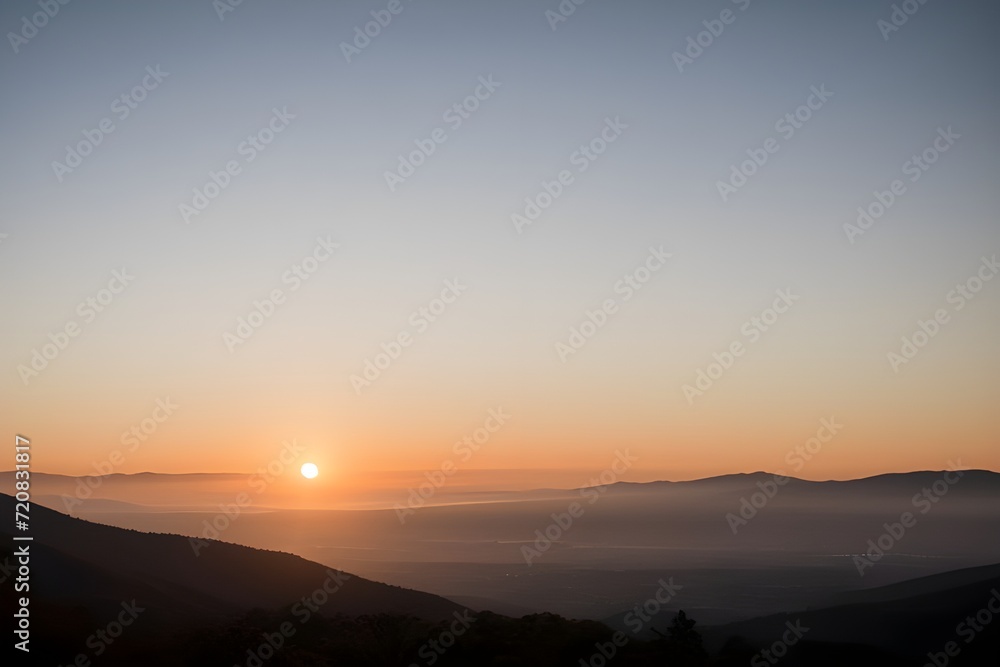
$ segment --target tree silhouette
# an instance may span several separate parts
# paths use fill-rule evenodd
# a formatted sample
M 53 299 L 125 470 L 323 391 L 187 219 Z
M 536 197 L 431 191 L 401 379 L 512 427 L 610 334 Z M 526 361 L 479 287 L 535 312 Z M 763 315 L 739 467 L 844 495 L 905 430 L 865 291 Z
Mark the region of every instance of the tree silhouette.
M 679 610 L 672 622 L 665 635 L 657 631 L 660 636 L 660 643 L 667 665 L 679 667 L 701 667 L 707 664 L 708 656 L 703 646 L 701 634 L 695 629 L 696 621 L 688 617 L 683 610 Z

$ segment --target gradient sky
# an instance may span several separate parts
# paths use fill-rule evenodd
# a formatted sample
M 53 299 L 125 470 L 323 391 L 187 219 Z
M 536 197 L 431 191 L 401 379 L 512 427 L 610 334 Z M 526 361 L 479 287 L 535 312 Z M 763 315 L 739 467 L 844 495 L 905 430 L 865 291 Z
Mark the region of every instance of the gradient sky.
M 347 476 L 378 469 L 432 469 L 455 457 L 451 444 L 483 425 L 490 409 L 502 406 L 512 419 L 461 467 L 604 470 L 622 447 L 639 457 L 630 478 L 683 478 L 761 469 L 790 471 L 784 457 L 833 415 L 845 428 L 797 475 L 817 479 L 962 465 L 1000 470 L 998 399 L 1000 280 L 992 281 L 958 313 L 946 296 L 999 250 L 996 2 L 928 2 L 886 41 L 876 24 L 892 13 L 891 2 L 695 2 L 588 1 L 553 31 L 544 13 L 558 2 L 403 0 L 403 11 L 348 64 L 339 46 L 388 2 L 282 3 L 246 0 L 221 20 L 209 0 L 166 3 L 69 3 L 15 53 L 8 36 L 0 52 L 4 121 L 0 129 L 0 272 L 2 432 L 32 437 L 36 470 L 83 475 L 122 446 L 120 437 L 168 396 L 179 408 L 114 469 L 119 472 L 251 471 L 276 457 L 284 440 L 297 439 L 322 469 Z M 653 245 L 674 255 L 581 350 L 563 363 L 554 348 L 644 260 Z M 948 126 L 962 137 L 853 245 L 842 228 L 891 181 Z M 468 290 L 359 396 L 349 379 L 402 331 L 415 332 L 409 316 L 456 277 Z M 784 287 L 801 299 L 692 405 L 681 390 L 741 333 Z M 286 288 L 287 301 L 246 343 L 229 352 L 222 335 L 274 288 Z M 564 168 L 576 179 L 538 221 L 518 235 L 510 217 Z M 894 373 L 885 356 L 940 307 L 952 318 L 914 359 Z M 243 169 L 205 211 L 185 225 L 177 207 L 234 158 Z M 724 204 L 715 184 L 772 136 L 781 149 Z M 383 175 L 437 127 L 449 138 L 393 193 Z M 26 385 L 17 369 L 70 321 L 81 323 L 81 333 Z M 692 64 L 679 73 L 672 56 L 726 8 L 737 17 Z M 340 244 L 337 254 L 292 293 L 281 275 L 313 250 L 320 235 Z M 51 165 L 108 116 L 116 128 L 60 183 Z M 835 94 L 791 139 L 780 138 L 774 123 L 823 85 Z M 284 107 L 296 117 L 251 163 L 244 162 L 236 147 Z M 583 174 L 570 164 L 573 152 L 599 134 L 608 117 L 629 126 Z M 490 75 L 502 85 L 459 128 L 451 129 L 442 114 Z M 135 280 L 90 323 L 76 309 L 124 266 Z M 148 65 L 170 73 L 124 120 L 112 113 L 112 101 L 141 82 Z M 20 31 L 37 4 L 20 0 L 0 7 L 3 33 Z

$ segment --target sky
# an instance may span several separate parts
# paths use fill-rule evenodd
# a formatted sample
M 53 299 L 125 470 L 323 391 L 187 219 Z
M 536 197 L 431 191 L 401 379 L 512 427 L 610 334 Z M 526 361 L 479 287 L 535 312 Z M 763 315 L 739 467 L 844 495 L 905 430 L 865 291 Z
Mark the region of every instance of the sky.
M 2 432 L 31 438 L 34 470 L 76 475 L 95 472 L 250 472 L 273 461 L 291 440 L 327 475 L 357 480 L 370 471 L 459 469 L 578 471 L 581 481 L 610 467 L 621 449 L 635 458 L 628 479 L 681 479 L 766 469 L 818 480 L 959 465 L 1000 470 L 998 394 L 1000 303 L 997 166 L 996 3 L 974 0 L 926 3 L 893 19 L 893 2 L 587 1 L 565 17 L 555 0 L 350 2 L 70 2 L 49 18 L 36 2 L 16 0 L 0 7 L 3 122 L 0 137 L 0 310 L 6 319 L 0 351 Z M 859 223 L 859 206 L 876 214 Z

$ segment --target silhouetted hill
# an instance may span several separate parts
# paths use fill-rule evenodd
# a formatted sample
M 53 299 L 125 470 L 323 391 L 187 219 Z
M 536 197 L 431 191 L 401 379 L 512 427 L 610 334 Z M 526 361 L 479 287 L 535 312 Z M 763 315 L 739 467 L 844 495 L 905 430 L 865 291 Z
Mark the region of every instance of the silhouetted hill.
M 954 665 L 995 665 L 1000 657 L 1000 615 L 989 613 L 996 622 L 975 633 L 959 632 L 959 625 L 968 617 L 975 617 L 995 597 L 994 608 L 1000 603 L 1000 565 L 964 569 L 915 579 L 887 586 L 839 595 L 845 604 L 785 614 L 777 614 L 711 628 L 704 632 L 711 646 L 718 646 L 735 635 L 745 639 L 749 645 L 757 649 L 769 646 L 782 637 L 787 623 L 798 624 L 808 629 L 801 644 L 812 644 L 814 648 L 804 650 L 799 659 L 819 645 L 861 645 L 896 655 L 922 659 L 930 652 L 942 652 L 947 642 L 955 642 L 960 649 L 959 660 L 948 661 Z
M 216 541 L 201 541 L 197 555 L 190 539 L 174 535 L 145 533 L 102 525 L 70 517 L 33 504 L 30 511 L 30 542 L 14 543 L 9 532 L 0 531 L 0 563 L 9 569 L 16 561 L 11 552 L 22 544 L 30 545 L 30 606 L 34 631 L 33 655 L 69 661 L 75 653 L 88 652 L 87 639 L 97 630 L 106 626 L 132 601 L 142 609 L 129 636 L 134 640 L 149 641 L 180 630 L 188 631 L 203 623 L 217 623 L 255 609 L 301 608 L 303 598 L 309 598 L 323 615 L 401 614 L 431 621 L 446 619 L 465 608 L 441 597 L 371 581 L 333 570 L 290 554 L 260 550 Z M 14 575 L 5 578 L 2 589 L 7 610 L 15 606 Z M 0 515 L 14 516 L 14 498 L 0 493 Z
M 97 524 L 32 505 L 31 520 L 32 549 L 43 555 L 43 563 L 51 566 L 38 570 L 38 592 L 50 598 L 83 603 L 92 598 L 89 576 L 58 576 L 61 571 L 88 571 L 95 577 L 100 577 L 113 589 L 124 584 L 148 586 L 169 597 L 180 591 L 202 601 L 193 607 L 204 609 L 206 613 L 244 611 L 255 607 L 274 608 L 289 604 L 312 592 L 330 576 L 328 568 L 291 554 L 267 551 L 210 540 L 202 541 L 198 554 L 188 538 L 174 535 L 145 533 Z M 348 575 L 348 579 L 324 607 L 327 612 L 358 614 L 394 611 L 430 619 L 444 618 L 463 607 L 438 596 L 374 582 Z M 0 513 L 11 517 L 14 512 L 14 499 L 0 493 Z M 117 597 L 109 590 L 106 595 L 123 599 L 131 592 L 130 588 Z M 8 538 L 3 545 L 13 544 Z
M 828 604 L 822 606 L 836 606 L 852 604 L 877 603 L 908 598 L 918 596 L 951 591 L 969 585 L 984 585 L 988 582 L 1000 579 L 1000 564 L 960 569 L 926 576 L 880 587 L 840 593 L 832 597 Z

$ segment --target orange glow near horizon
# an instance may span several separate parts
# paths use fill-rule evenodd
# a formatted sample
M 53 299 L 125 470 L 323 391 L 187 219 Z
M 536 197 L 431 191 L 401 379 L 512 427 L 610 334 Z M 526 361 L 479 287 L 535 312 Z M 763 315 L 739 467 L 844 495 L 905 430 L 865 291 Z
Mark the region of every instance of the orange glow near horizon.
M 293 469 L 310 460 L 322 471 L 322 482 L 350 480 L 351 486 L 363 486 L 365 471 L 432 471 L 451 461 L 457 470 L 565 471 L 550 476 L 564 485 L 607 468 L 618 449 L 629 449 L 638 459 L 624 478 L 634 480 L 699 478 L 739 472 L 778 471 L 813 480 L 855 478 L 890 472 L 947 468 L 952 460 L 965 467 L 1000 470 L 1000 455 L 995 436 L 1000 420 L 993 406 L 997 360 L 972 354 L 984 343 L 971 313 L 966 328 L 953 328 L 911 366 L 894 375 L 885 362 L 885 340 L 859 337 L 849 357 L 819 355 L 842 333 L 834 329 L 819 336 L 792 318 L 755 346 L 701 396 L 689 403 L 682 390 L 734 333 L 731 324 L 718 325 L 716 340 L 700 340 L 696 326 L 662 342 L 663 330 L 640 320 L 619 338 L 596 338 L 570 363 L 563 364 L 544 346 L 517 344 L 501 357 L 466 344 L 461 326 L 453 339 L 424 342 L 358 395 L 348 381 L 371 346 L 369 338 L 345 352 L 318 334 L 282 330 L 279 323 L 250 342 L 255 346 L 232 356 L 214 350 L 193 355 L 167 348 L 166 357 L 145 356 L 97 339 L 62 358 L 28 387 L 0 389 L 6 429 L 32 438 L 34 470 L 72 475 L 106 472 L 252 472 L 274 460 L 288 441 L 302 446 Z M 844 426 L 797 470 L 787 458 L 831 417 Z M 507 415 L 499 425 L 491 410 Z
M 467 404 L 450 412 L 463 418 L 451 419 L 442 411 L 390 409 L 395 420 L 378 420 L 375 405 L 340 415 L 301 405 L 252 409 L 199 404 L 171 396 L 179 408 L 147 435 L 141 425 L 156 404 L 128 399 L 130 422 L 123 427 L 111 406 L 91 400 L 63 413 L 67 418 L 62 424 L 21 412 L 36 427 L 23 433 L 33 439 L 35 471 L 74 475 L 151 472 L 170 473 L 210 472 L 251 473 L 266 466 L 282 452 L 283 443 L 295 442 L 302 450 L 291 464 L 297 472 L 305 461 L 316 463 L 324 481 L 351 479 L 351 487 L 361 487 L 370 471 L 433 471 L 450 462 L 457 471 L 539 471 L 538 485 L 545 485 L 545 472 L 567 484 L 607 468 L 618 449 L 627 449 L 639 459 L 623 478 L 636 481 L 692 479 L 739 472 L 771 471 L 814 480 L 855 478 L 890 472 L 947 468 L 953 459 L 965 467 L 1000 470 L 1000 460 L 983 407 L 950 398 L 952 405 L 936 405 L 952 418 L 945 424 L 932 410 L 913 411 L 913 400 L 881 401 L 878 409 L 856 410 L 862 400 L 830 400 L 835 408 L 821 413 L 803 399 L 789 396 L 778 418 L 761 413 L 763 401 L 738 402 L 738 388 L 722 389 L 691 411 L 681 397 L 661 396 L 662 405 L 633 405 L 626 409 L 602 410 L 596 397 L 584 409 L 504 404 L 512 418 L 475 449 L 460 443 L 482 426 L 492 406 Z M 818 432 L 822 420 L 833 417 L 843 428 L 806 459 L 794 453 Z M 128 432 L 136 424 L 143 439 Z

